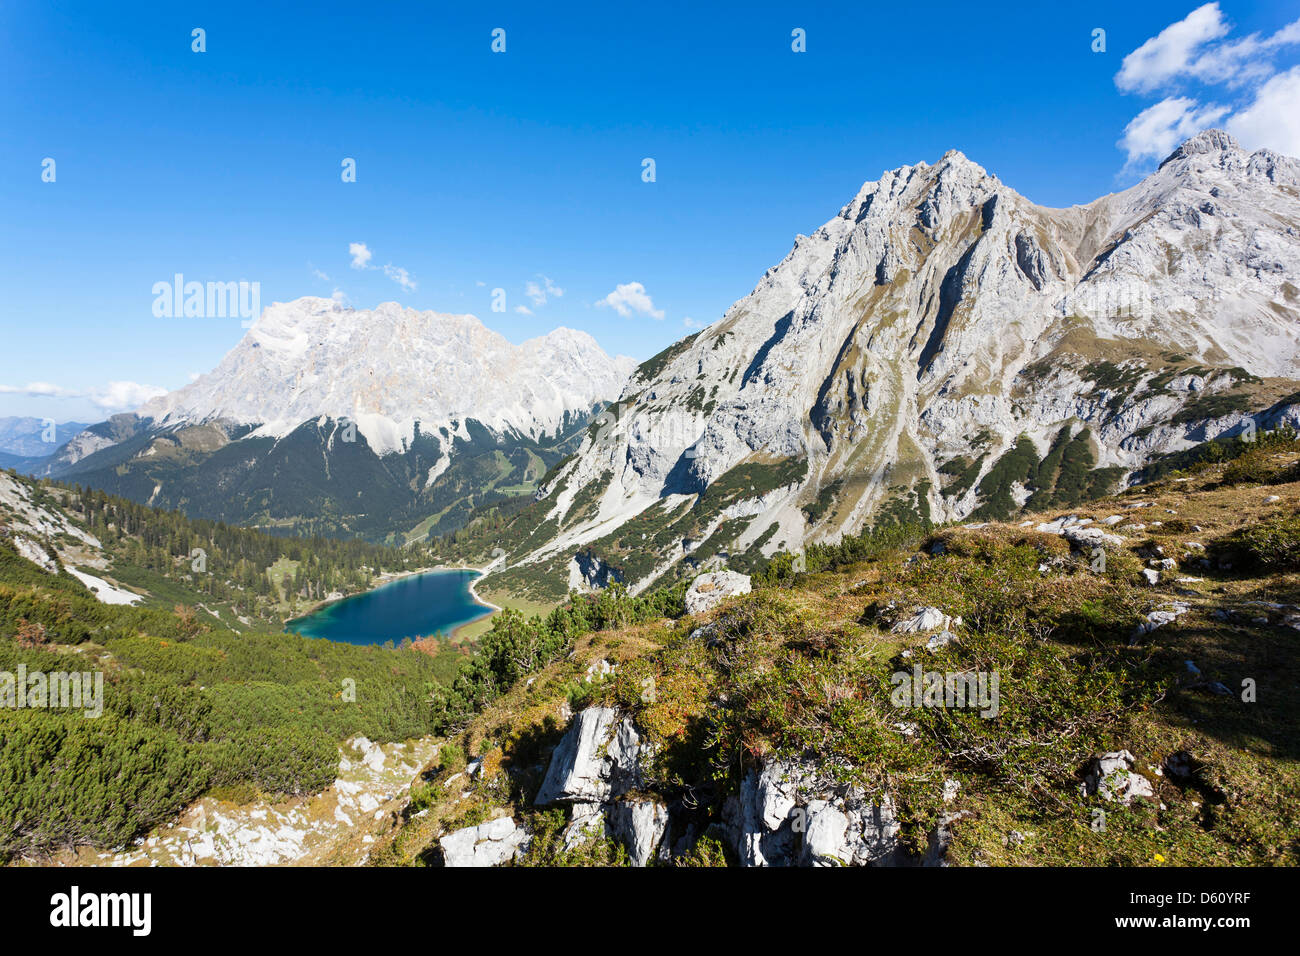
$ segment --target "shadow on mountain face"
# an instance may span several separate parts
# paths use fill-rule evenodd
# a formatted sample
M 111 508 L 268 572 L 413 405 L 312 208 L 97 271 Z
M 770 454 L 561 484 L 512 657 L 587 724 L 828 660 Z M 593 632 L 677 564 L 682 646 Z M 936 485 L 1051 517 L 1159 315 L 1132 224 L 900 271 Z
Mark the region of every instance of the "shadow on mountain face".
M 741 389 L 745 388 L 757 375 L 773 347 L 784 338 L 792 325 L 793 317 L 792 310 L 776 321 L 772 336 L 759 348 L 742 377 Z
M 698 476 L 693 469 L 695 459 L 693 446 L 683 453 L 666 476 L 660 493 L 661 497 L 676 494 L 690 495 L 695 494 L 701 494 L 707 487 L 707 483 Z
M 953 314 L 962 300 L 963 280 L 978 242 L 978 238 L 963 254 L 956 264 L 948 270 L 941 284 L 939 308 L 930 334 L 918 361 L 917 379 L 920 380 L 928 370 L 937 354 L 942 351 L 947 330 Z

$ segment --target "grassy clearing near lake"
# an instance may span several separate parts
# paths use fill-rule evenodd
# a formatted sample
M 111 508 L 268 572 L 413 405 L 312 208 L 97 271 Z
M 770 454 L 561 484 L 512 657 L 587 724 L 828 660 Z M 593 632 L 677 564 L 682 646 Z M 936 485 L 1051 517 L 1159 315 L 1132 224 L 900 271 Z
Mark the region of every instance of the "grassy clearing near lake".
M 555 602 L 545 602 L 518 596 L 502 591 L 495 591 L 489 586 L 478 584 L 474 591 L 484 600 L 501 608 L 516 610 L 528 617 L 536 615 L 543 616 L 556 606 Z M 449 641 L 454 644 L 466 644 L 474 642 L 491 629 L 497 612 L 457 628 Z

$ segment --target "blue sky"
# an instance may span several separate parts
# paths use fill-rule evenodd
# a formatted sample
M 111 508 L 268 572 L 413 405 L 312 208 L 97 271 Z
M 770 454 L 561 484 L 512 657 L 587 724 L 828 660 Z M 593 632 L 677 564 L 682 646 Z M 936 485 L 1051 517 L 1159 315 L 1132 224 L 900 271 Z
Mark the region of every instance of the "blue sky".
M 1178 141 L 1205 125 L 1225 125 L 1247 144 L 1300 154 L 1300 26 L 1300 2 L 1020 4 L 730 4 L 710 12 L 696 4 L 602 5 L 375 3 L 61 3 L 8 0 L 0 11 L 0 284 L 0 412 L 93 420 L 210 369 L 244 333 L 238 318 L 155 317 L 153 287 L 159 281 L 258 281 L 262 306 L 308 294 L 344 296 L 358 308 L 394 300 L 414 308 L 473 313 L 516 342 L 562 325 L 589 330 L 608 351 L 644 358 L 721 313 L 787 252 L 795 235 L 813 231 L 880 171 L 959 149 L 1034 201 L 1061 207 L 1130 185 Z M 356 183 L 341 182 L 341 161 L 356 160 Z M 505 29 L 506 52 L 491 52 L 493 29 Z M 806 52 L 791 51 L 793 29 L 806 30 Z M 494 288 L 506 290 L 506 312 L 491 311 Z M 205 30 L 206 52 L 192 52 L 192 29 Z M 42 182 L 43 159 L 55 160 L 55 182 Z M 642 181 L 644 158 L 655 159 L 655 182 Z M 1105 29 L 1105 52 L 1092 51 L 1096 28 Z

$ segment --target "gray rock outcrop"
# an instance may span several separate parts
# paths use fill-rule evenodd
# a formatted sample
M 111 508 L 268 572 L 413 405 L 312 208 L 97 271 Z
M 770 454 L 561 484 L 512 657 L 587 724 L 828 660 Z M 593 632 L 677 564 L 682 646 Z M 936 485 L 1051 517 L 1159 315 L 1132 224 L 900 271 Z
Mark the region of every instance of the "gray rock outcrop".
M 834 866 L 889 865 L 905 861 L 899 839 L 900 825 L 888 795 L 879 801 L 868 800 L 860 788 L 836 786 L 820 778 L 816 766 L 809 762 L 770 761 L 761 771 L 748 773 L 732 811 L 736 819 L 732 826 L 740 861 L 747 866 Z
M 715 607 L 728 597 L 750 593 L 751 589 L 751 581 L 748 575 L 730 571 L 715 571 L 698 576 L 693 582 L 684 597 L 686 612 L 693 615 L 703 613 Z
M 629 800 L 613 803 L 606 812 L 607 827 L 609 835 L 623 845 L 633 866 L 644 867 L 658 848 L 668 824 L 668 810 L 662 803 L 652 800 Z
M 1136 764 L 1135 756 L 1127 750 L 1106 753 L 1091 761 L 1085 773 L 1084 790 L 1087 795 L 1099 795 L 1107 801 L 1118 802 L 1126 806 L 1130 805 L 1134 799 L 1154 797 L 1154 790 L 1149 780 L 1133 770 Z
M 579 713 L 553 753 L 548 770 L 535 800 L 539 807 L 559 802 L 603 803 L 632 789 L 640 778 L 640 761 L 643 749 L 639 736 L 629 717 L 620 718 L 613 708 L 591 707 Z
M 502 817 L 480 825 L 463 828 L 441 838 L 439 844 L 442 850 L 444 865 L 448 867 L 487 867 L 496 866 L 512 860 L 527 849 L 528 838 L 526 833 L 511 817 Z

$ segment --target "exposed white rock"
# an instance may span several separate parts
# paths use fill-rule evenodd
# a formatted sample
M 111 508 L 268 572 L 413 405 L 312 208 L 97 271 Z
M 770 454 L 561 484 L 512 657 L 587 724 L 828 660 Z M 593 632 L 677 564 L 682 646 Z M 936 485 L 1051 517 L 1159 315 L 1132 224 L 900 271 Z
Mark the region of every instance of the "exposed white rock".
M 84 584 L 95 596 L 102 603 L 116 605 L 133 605 L 142 600 L 144 596 L 112 584 L 92 574 L 69 567 L 68 572 Z
M 1107 801 L 1119 802 L 1127 806 L 1135 799 L 1154 797 L 1154 790 L 1149 780 L 1132 770 L 1137 761 L 1128 750 L 1105 753 L 1092 761 L 1085 772 L 1084 790 L 1088 795 L 1099 794 Z
M 56 554 L 65 567 L 75 562 L 97 568 L 107 567 L 100 540 L 87 532 L 60 507 L 50 503 L 37 504 L 30 483 L 0 471 L 0 514 L 16 549 L 24 557 L 51 573 L 57 572 Z
M 1072 544 L 1084 550 L 1099 547 L 1119 547 L 1123 545 L 1123 540 L 1120 536 L 1103 532 L 1100 528 L 1092 527 L 1076 527 L 1064 529 L 1062 536 Z
M 332 786 L 313 796 L 235 806 L 208 796 L 191 805 L 178 820 L 155 829 L 146 840 L 93 861 L 98 865 L 224 865 L 233 866 L 308 865 L 356 858 L 348 848 L 355 836 L 388 810 L 395 812 L 408 792 L 412 778 L 437 752 L 436 738 L 428 737 L 405 743 L 376 744 L 358 737 L 340 747 L 339 775 Z M 361 749 L 380 748 L 383 759 L 366 762 L 355 758 Z
M 795 843 L 789 815 L 796 805 L 799 780 L 807 773 L 803 767 L 778 761 L 770 761 L 760 772 L 748 772 L 742 784 L 739 802 L 739 823 L 738 846 L 741 863 L 748 866 L 788 865 Z
M 13 540 L 15 548 L 21 556 L 34 563 L 43 570 L 49 573 L 55 573 L 57 569 L 57 564 L 44 547 L 21 535 L 14 535 Z
M 647 751 L 629 717 L 619 718 L 614 708 L 590 707 L 579 713 L 553 752 L 547 772 L 535 800 L 536 805 L 546 805 L 557 802 L 603 803 L 635 786 L 640 778 L 640 760 Z
M 852 794 L 838 801 L 812 800 L 806 805 L 807 827 L 803 842 L 800 863 L 814 866 L 843 866 L 887 863 L 899 852 L 898 834 L 901 828 L 896 818 L 892 803 L 887 797 L 880 804 L 864 801 L 859 795 Z
M 562 427 L 567 413 L 589 411 L 595 403 L 616 396 L 636 363 L 628 358 L 611 359 L 588 333 L 561 328 L 517 346 L 473 316 L 414 311 L 389 301 L 367 311 L 341 307 L 331 299 L 305 297 L 268 306 L 217 368 L 183 388 L 146 403 L 137 413 L 159 425 L 193 424 L 217 420 L 258 426 L 255 435 L 283 437 L 305 422 L 322 417 L 353 422 L 376 454 L 398 453 L 411 445 L 417 421 L 423 434 L 456 432 L 471 418 L 500 433 L 515 431 L 536 437 Z
M 888 864 L 902 861 L 898 838 L 900 827 L 888 796 L 879 801 L 867 800 L 859 789 L 838 787 L 820 778 L 815 765 L 771 760 L 761 771 L 747 774 L 733 812 L 736 818 L 733 824 L 739 857 L 746 866 L 812 865 L 816 866 Z
M 943 630 L 928 639 L 925 646 L 927 651 L 935 651 L 952 643 L 957 641 L 957 636 L 951 631 L 947 630 Z
M 547 517 L 566 518 L 575 490 L 610 475 L 594 516 L 573 522 L 534 555 L 539 558 L 595 540 L 646 509 L 688 499 L 737 466 L 797 459 L 808 467 L 796 486 L 737 499 L 737 515 L 761 507 L 736 547 L 744 547 L 774 526 L 763 547 L 765 554 L 858 530 L 895 494 L 890 470 L 906 459 L 912 493 L 925 493 L 935 520 L 960 520 L 980 505 L 979 480 L 1025 434 L 1041 459 L 1064 427 L 1074 437 L 1086 426 L 1100 466 L 1131 472 L 1154 458 L 1245 427 L 1246 414 L 1178 418 L 1192 402 L 1234 389 L 1233 365 L 1259 377 L 1300 377 L 1300 308 L 1292 290 L 1300 262 L 1300 162 L 1263 150 L 1248 154 L 1225 134 L 1210 131 L 1185 143 L 1153 174 L 1130 189 L 1067 210 L 1036 206 L 955 150 L 930 163 L 899 167 L 866 184 L 839 214 L 805 237 L 716 323 L 679 344 L 628 382 L 616 417 L 590 437 L 554 482 L 567 484 Z M 1153 346 L 1153 354 L 1186 354 L 1189 365 L 1159 390 L 1144 387 L 1162 368 L 1154 360 L 1142 367 L 1126 343 L 1136 339 Z M 967 492 L 945 497 L 940 466 L 959 458 L 984 461 Z M 1119 547 L 1123 539 L 1079 524 L 1059 531 L 1078 547 Z M 1250 420 L 1259 428 L 1300 423 L 1300 408 L 1284 406 Z M 1100 357 L 1134 378 L 1129 388 L 1105 382 L 1092 366 Z M 811 523 L 800 507 L 833 490 L 835 505 Z M 674 541 L 658 556 L 665 562 L 688 559 Z M 1029 492 L 1017 485 L 1010 494 L 1019 503 Z
M 605 819 L 604 810 L 600 804 L 595 803 L 575 802 L 573 805 L 571 819 L 564 832 L 564 845 L 566 850 L 571 850 L 590 839 L 601 836 L 605 830 Z
M 1157 629 L 1173 622 L 1180 616 L 1190 611 L 1190 605 L 1182 602 L 1174 602 L 1152 611 L 1147 614 L 1142 622 L 1138 624 L 1130 636 L 1130 643 L 1134 643 L 1143 636 Z
M 475 827 L 466 827 L 441 838 L 439 844 L 443 853 L 444 865 L 448 867 L 486 867 L 497 866 L 512 860 L 526 849 L 528 840 L 526 832 L 510 817 L 501 817 Z
M 606 813 L 610 835 L 626 848 L 630 862 L 635 867 L 645 867 L 658 847 L 668 824 L 668 810 L 662 803 L 652 800 L 626 800 L 616 802 L 609 807 Z
M 588 666 L 584 676 L 584 682 L 588 683 L 611 675 L 615 672 L 616 667 L 613 663 L 606 659 L 599 659 Z
M 891 633 L 923 633 L 942 629 L 947 630 L 961 625 L 961 617 L 951 617 L 936 607 L 920 607 L 915 610 L 912 615 L 897 622 L 890 629 Z
M 693 615 L 700 614 L 712 609 L 729 597 L 751 593 L 751 580 L 749 576 L 737 572 L 724 570 L 711 572 L 697 576 L 684 596 L 686 612 Z

